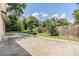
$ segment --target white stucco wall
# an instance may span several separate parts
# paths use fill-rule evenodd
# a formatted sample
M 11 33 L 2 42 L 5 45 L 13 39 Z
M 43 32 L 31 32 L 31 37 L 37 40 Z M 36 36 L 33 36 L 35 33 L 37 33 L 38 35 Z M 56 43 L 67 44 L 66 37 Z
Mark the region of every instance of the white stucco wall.
M 5 27 L 4 18 L 3 20 L 1 10 L 4 11 L 6 10 L 5 5 L 5 4 L 0 3 L 0 40 L 4 35 L 5 31 Z

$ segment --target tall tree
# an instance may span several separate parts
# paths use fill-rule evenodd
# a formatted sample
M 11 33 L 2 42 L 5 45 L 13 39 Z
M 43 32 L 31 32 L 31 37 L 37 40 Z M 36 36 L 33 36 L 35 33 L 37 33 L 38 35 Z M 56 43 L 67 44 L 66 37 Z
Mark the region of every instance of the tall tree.
M 17 19 L 16 26 L 17 31 L 19 31 L 23 30 L 23 24 L 21 19 L 19 19 L 18 21 Z
M 74 20 L 74 24 L 79 24 L 79 3 L 75 4 L 77 5 L 77 7 L 74 11 L 73 14 Z
M 57 24 L 55 25 L 60 26 L 69 25 L 69 23 L 67 19 L 65 18 L 59 18 L 61 19 L 57 20 Z
M 23 17 L 23 26 L 24 30 L 27 30 L 28 26 L 27 22 L 27 18 Z
M 38 26 L 39 25 L 38 20 L 37 18 L 33 16 L 29 16 L 28 19 L 27 24 L 28 22 L 28 29 L 32 32 L 34 28 Z
M 26 5 L 27 4 L 21 3 L 8 3 L 7 6 L 8 4 L 7 12 L 9 20 L 10 18 L 10 23 L 7 25 L 11 25 L 9 26 L 10 30 L 14 31 L 18 30 L 16 28 L 16 22 L 23 13 L 23 9 L 25 9 Z
M 79 24 L 79 9 L 75 9 L 73 13 L 74 20 L 74 24 Z

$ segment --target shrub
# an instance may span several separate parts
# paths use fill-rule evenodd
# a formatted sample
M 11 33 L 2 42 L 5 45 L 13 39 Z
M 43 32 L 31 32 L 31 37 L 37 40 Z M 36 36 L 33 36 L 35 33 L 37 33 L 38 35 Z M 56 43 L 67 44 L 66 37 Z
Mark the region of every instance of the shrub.
M 57 32 L 56 26 L 50 25 L 48 28 L 48 32 L 50 36 L 53 36 L 58 35 L 58 30 Z
M 43 33 L 41 25 L 40 28 L 39 26 L 37 30 L 39 33 Z

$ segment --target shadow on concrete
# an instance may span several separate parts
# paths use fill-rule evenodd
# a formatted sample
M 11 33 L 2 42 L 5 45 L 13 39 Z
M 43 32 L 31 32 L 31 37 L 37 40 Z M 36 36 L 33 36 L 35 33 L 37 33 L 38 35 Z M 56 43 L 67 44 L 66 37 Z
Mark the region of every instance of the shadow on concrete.
M 21 40 L 21 38 L 28 39 L 24 37 L 15 37 L 13 38 L 8 38 L 8 40 L 4 40 L 0 42 L 0 56 L 33 56 L 30 54 L 22 47 L 16 42 L 16 39 Z

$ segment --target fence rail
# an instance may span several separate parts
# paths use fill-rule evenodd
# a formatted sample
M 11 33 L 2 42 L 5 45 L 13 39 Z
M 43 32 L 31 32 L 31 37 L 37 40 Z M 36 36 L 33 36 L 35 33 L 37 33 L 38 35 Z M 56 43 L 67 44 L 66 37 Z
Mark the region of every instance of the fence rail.
M 79 38 L 79 25 L 70 25 L 68 26 L 58 26 L 57 29 L 59 33 L 59 35 L 64 35 L 69 36 L 73 36 L 77 38 Z

